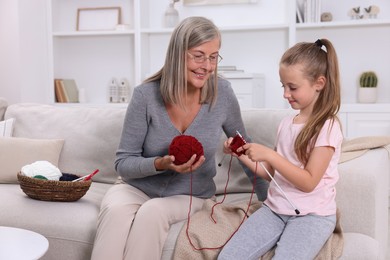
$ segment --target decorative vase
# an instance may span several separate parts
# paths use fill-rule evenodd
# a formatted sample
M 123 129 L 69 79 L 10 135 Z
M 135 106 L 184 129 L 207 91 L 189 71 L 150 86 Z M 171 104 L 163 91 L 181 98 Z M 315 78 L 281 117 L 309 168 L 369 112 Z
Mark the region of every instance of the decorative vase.
M 361 103 L 375 103 L 377 100 L 377 88 L 375 87 L 359 87 L 358 94 L 358 101 Z
M 118 86 L 119 102 L 122 103 L 128 103 L 130 98 L 130 86 L 126 78 L 122 78 Z
M 111 103 L 118 103 L 120 102 L 119 95 L 119 87 L 116 79 L 114 78 L 113 77 L 109 83 L 108 88 L 108 101 Z
M 179 15 L 178 11 L 174 8 L 174 3 L 170 3 L 168 7 L 165 12 L 164 17 L 165 28 L 166 27 L 171 28 L 171 27 L 175 27 L 179 22 Z

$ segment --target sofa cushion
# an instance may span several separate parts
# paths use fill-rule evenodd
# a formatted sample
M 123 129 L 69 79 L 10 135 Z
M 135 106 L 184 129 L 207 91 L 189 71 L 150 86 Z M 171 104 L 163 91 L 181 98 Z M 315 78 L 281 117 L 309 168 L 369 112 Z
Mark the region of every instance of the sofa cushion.
M 9 105 L 4 118 L 15 118 L 15 123 L 13 136 L 31 138 L 55 138 L 64 139 L 65 143 L 59 161 L 59 169 L 63 172 L 76 174 L 81 176 L 92 173 L 95 169 L 99 169 L 99 173 L 93 177 L 94 181 L 109 183 L 114 183 L 117 177 L 114 167 L 115 154 L 118 146 L 123 124 L 126 108 L 122 106 L 93 107 L 80 105 L 68 106 L 59 106 L 28 103 L 22 103 Z
M 0 155 L 1 153 L 0 162 L 0 183 L 18 183 L 17 178 L 17 174 L 23 166 L 27 165 L 39 160 L 48 161 L 57 167 L 64 140 L 56 139 L 52 140 L 46 139 L 33 139 L 9 137 L 4 138 L 0 138 Z
M 3 137 L 11 137 L 13 133 L 13 127 L 15 119 L 13 118 L 11 118 L 0 122 L 0 138 Z

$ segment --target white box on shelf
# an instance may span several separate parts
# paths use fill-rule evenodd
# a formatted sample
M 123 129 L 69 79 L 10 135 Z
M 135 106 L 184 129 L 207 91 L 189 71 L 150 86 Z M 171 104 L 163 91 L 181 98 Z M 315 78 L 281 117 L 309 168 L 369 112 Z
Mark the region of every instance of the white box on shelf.
M 229 72 L 223 72 L 225 73 L 220 73 L 220 75 L 230 81 L 233 89 L 236 95 L 241 108 L 241 109 L 256 108 L 263 108 L 265 104 L 265 99 L 264 101 L 265 93 L 265 78 L 263 74 L 255 73 L 230 72 Z

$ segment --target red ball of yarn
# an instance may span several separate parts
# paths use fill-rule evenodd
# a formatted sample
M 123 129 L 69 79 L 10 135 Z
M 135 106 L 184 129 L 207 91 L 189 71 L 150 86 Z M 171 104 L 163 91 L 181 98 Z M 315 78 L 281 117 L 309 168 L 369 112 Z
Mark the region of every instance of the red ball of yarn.
M 192 155 L 196 154 L 197 155 L 195 161 L 195 162 L 199 160 L 200 156 L 204 155 L 204 152 L 202 144 L 194 137 L 189 135 L 179 135 L 174 138 L 171 143 L 169 147 L 169 155 L 173 155 L 175 158 L 174 164 L 176 165 L 180 165 L 187 162 L 192 156 Z

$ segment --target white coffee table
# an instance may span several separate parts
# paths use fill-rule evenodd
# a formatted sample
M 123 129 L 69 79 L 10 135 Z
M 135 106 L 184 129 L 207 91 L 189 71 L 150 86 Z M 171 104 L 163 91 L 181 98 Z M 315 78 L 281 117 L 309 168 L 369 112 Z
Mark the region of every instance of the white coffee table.
M 44 255 L 48 249 L 49 243 L 47 239 L 42 235 L 32 231 L 24 229 L 9 227 L 0 226 L 0 259 L 25 260 L 34 260 L 38 259 Z

